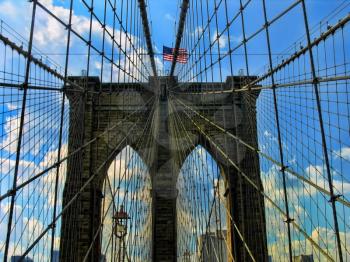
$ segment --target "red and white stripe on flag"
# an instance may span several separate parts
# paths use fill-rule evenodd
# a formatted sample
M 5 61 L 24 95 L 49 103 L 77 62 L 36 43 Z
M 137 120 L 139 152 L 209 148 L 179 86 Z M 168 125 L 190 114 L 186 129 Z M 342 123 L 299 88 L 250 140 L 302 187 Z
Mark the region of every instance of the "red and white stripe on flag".
M 175 49 L 163 46 L 163 59 L 166 61 L 173 61 Z M 182 63 L 187 63 L 188 59 L 188 54 L 186 49 L 182 48 L 180 48 L 178 54 L 177 58 L 177 62 Z

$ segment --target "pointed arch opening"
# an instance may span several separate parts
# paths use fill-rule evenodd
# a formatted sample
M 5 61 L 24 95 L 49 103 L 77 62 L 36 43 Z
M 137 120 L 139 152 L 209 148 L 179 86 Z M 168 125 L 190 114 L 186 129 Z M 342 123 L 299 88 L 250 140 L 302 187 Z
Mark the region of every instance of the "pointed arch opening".
M 179 174 L 177 184 L 178 193 L 177 202 L 177 255 L 180 261 L 228 261 L 228 258 L 232 256 L 230 247 L 230 241 L 227 222 L 229 214 L 225 196 L 225 181 L 223 173 L 219 165 L 211 154 L 202 146 L 199 145 L 192 150 L 184 161 Z
M 152 225 L 151 196 L 151 180 L 148 167 L 138 153 L 131 146 L 126 146 L 115 158 L 110 165 L 103 183 L 102 189 L 101 218 L 101 223 L 103 226 L 101 230 L 101 261 L 135 261 L 136 256 L 140 261 L 150 261 L 151 257 Z

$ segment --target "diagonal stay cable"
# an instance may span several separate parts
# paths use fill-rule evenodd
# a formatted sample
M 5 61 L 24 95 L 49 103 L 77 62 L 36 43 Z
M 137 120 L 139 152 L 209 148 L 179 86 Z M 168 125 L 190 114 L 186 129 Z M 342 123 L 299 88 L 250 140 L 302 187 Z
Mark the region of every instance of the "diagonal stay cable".
M 137 79 L 123 68 L 119 65 L 115 63 L 112 59 L 108 57 L 102 52 L 94 45 L 87 40 L 75 30 L 71 28 L 72 29 L 70 29 L 72 33 L 86 44 L 92 48 L 92 49 L 98 53 L 103 57 L 110 63 L 117 67 L 118 69 L 122 71 L 133 79 L 137 81 L 139 79 Z M 70 27 L 61 19 L 57 16 L 45 6 L 42 3 L 38 2 L 37 1 L 38 6 L 49 15 L 66 28 Z M 127 56 L 129 61 L 131 61 L 130 57 Z M 137 68 L 137 66 L 132 62 L 135 67 Z
M 171 69 L 170 72 L 169 76 L 173 76 L 174 74 L 175 69 L 179 53 L 179 51 L 182 40 L 185 27 L 185 22 L 187 13 L 189 6 L 189 0 L 183 0 L 181 7 L 181 12 L 179 20 L 179 24 L 177 33 L 176 38 L 176 42 L 174 52 Z
M 260 150 L 243 141 L 243 140 L 231 133 L 215 123 L 210 120 L 206 117 L 199 113 L 195 110 L 184 103 L 179 99 L 174 97 L 181 105 L 197 115 L 208 123 L 222 132 L 236 140 L 238 142 L 254 152 L 255 152 L 259 154 L 268 160 L 277 165 L 282 169 L 282 166 L 280 162 L 274 159 Z M 284 167 L 285 171 L 306 183 L 313 187 L 319 191 L 329 196 L 331 195 L 329 191 L 319 186 L 315 183 L 309 180 L 288 167 Z M 337 198 L 337 201 L 348 207 L 350 207 L 350 203 L 345 199 L 339 198 Z
M 236 230 L 246 249 L 252 260 L 255 261 L 254 257 L 251 251 L 242 234 L 236 224 L 231 215 L 228 212 L 231 221 L 234 225 Z M 193 142 L 190 138 L 188 134 L 188 132 L 185 128 L 183 122 L 175 109 L 174 108 L 175 115 L 177 115 L 178 122 L 180 122 L 180 126 L 182 126 L 182 130 L 184 130 L 186 135 L 187 139 L 191 145 L 191 146 L 195 147 L 194 143 Z M 206 169 L 207 173 L 209 172 L 208 168 L 205 164 L 204 166 Z M 202 163 L 203 163 L 203 159 L 201 158 L 199 158 Z M 230 256 L 233 258 L 231 251 L 230 252 Z M 173 109 L 174 107 L 170 102 L 170 104 Z M 226 245 L 227 243 L 225 239 Z M 206 223 L 209 223 L 209 219 L 208 222 Z M 175 129 L 177 127 L 176 125 Z M 226 208 L 227 210 L 227 207 Z
M 108 34 L 110 40 L 111 39 L 114 45 L 115 43 L 121 51 L 128 59 L 129 60 L 131 60 L 131 58 L 127 53 L 125 49 L 124 51 L 121 45 L 121 44 L 116 41 L 114 36 L 109 31 L 106 26 L 106 23 L 101 21 L 100 20 L 97 14 L 93 11 L 93 7 L 89 6 L 89 5 L 85 0 L 81 0 L 82 2 L 89 11 L 91 16 L 95 19 L 104 30 L 104 32 Z M 137 52 L 137 48 L 134 43 L 127 30 L 123 25 L 121 19 L 116 12 L 116 7 L 108 0 L 107 2 L 108 2 L 110 7 L 113 11 L 113 17 L 117 19 L 120 26 L 120 28 L 125 35 L 128 42 L 132 48 L 136 53 L 143 66 L 143 68 L 146 68 L 147 73 L 150 74 L 150 73 L 147 67 L 141 57 L 139 52 Z M 107 53 L 103 52 L 101 53 L 105 54 Z M 138 72 L 140 73 L 140 71 L 138 68 Z M 110 59 L 113 60 L 113 57 Z M 115 30 L 115 28 L 112 29 Z M 136 66 L 135 63 L 134 66 Z M 100 55 L 102 54 L 97 54 Z
M 234 224 L 237 231 L 239 235 L 239 236 L 244 244 L 245 248 L 246 248 L 249 255 L 250 255 L 251 259 L 255 261 L 255 260 L 250 249 L 248 245 L 244 239 L 242 234 L 238 228 L 235 222 L 235 221 L 232 220 L 233 224 Z M 185 131 L 187 139 L 193 147 L 194 146 L 195 146 L 189 136 L 187 131 L 184 126 L 183 121 L 182 122 L 181 119 L 177 121 L 180 121 L 182 128 Z M 179 119 L 180 117 L 175 109 L 174 112 L 176 112 L 177 118 Z M 209 172 L 208 168 L 204 165 L 206 168 L 207 172 Z M 203 162 L 203 159 L 199 158 L 201 159 L 199 160 Z M 232 254 L 231 255 L 232 257 Z
M 301 56 L 305 54 L 309 50 L 307 46 L 297 51 L 287 59 L 263 75 L 259 77 L 255 80 L 247 84 L 241 88 L 236 90 L 230 90 L 235 92 L 246 91 L 257 86 L 260 82 L 268 77 L 284 68 L 289 64 Z M 343 18 L 338 21 L 338 23 L 331 27 L 326 31 L 316 38 L 311 42 L 310 46 L 313 47 L 317 45 L 332 35 L 338 30 L 342 28 L 347 25 L 350 20 L 350 14 Z M 222 60 L 230 53 L 237 48 L 230 50 L 227 54 L 223 54 Z M 344 77 L 340 77 L 340 81 L 341 79 L 348 80 L 347 76 L 342 76 Z M 184 84 L 184 83 L 172 88 L 174 89 Z M 223 91 L 216 91 L 219 92 L 230 92 L 225 90 Z M 200 72 L 192 78 L 194 78 L 202 72 Z M 327 78 L 326 78 L 322 81 L 327 81 Z M 262 26 L 261 31 L 265 28 Z M 205 92 L 209 94 L 213 92 Z M 322 79 L 320 77 L 320 82 Z
M 184 112 L 187 117 L 198 130 L 201 134 L 205 136 L 208 140 L 219 152 L 242 176 L 250 185 L 254 188 L 264 197 L 268 200 L 270 204 L 274 206 L 284 217 L 288 217 L 287 216 L 283 210 L 258 186 L 250 179 L 224 151 L 220 146 L 215 143 L 211 137 L 206 133 L 203 130 L 188 114 L 185 110 Z M 294 227 L 298 229 L 298 230 L 311 244 L 313 246 L 321 252 L 328 260 L 333 261 L 334 261 L 328 253 L 323 249 L 307 234 L 305 230 L 298 225 L 295 221 L 290 222 L 292 223 Z
M 103 223 L 106 217 L 107 217 L 107 213 L 113 202 L 114 205 L 114 198 L 117 191 L 113 192 L 110 187 L 110 189 L 112 194 L 112 200 L 107 208 L 106 213 L 103 217 L 101 222 L 97 230 L 89 247 L 83 260 L 83 262 L 87 261 L 90 252 L 93 247 L 93 245 L 101 230 L 103 226 Z M 154 119 L 154 115 L 155 103 L 153 105 L 152 111 L 148 117 L 145 125 L 143 129 L 142 134 L 139 138 L 137 144 L 140 145 L 143 140 L 142 141 L 143 135 L 144 135 L 146 130 L 151 130 L 147 128 L 149 124 L 155 122 L 153 121 L 150 122 L 151 118 L 152 120 Z M 118 187 L 119 189 L 122 178 L 119 182 L 117 189 Z M 123 177 L 125 174 L 127 169 L 124 170 L 124 174 Z M 131 182 L 131 180 L 129 180 L 128 184 L 132 183 Z M 129 162 L 128 165 L 129 165 L 131 160 L 129 158 Z M 109 179 L 108 177 L 107 175 L 107 179 Z M 126 137 L 123 139 L 124 140 Z M 134 151 L 133 154 L 135 153 Z
M 148 50 L 148 54 L 150 58 L 151 62 L 151 64 L 154 76 L 157 76 L 157 70 L 155 61 L 154 56 L 155 55 L 153 49 L 151 35 L 149 27 L 148 17 L 147 15 L 146 4 L 144 0 L 138 0 L 139 7 L 140 11 L 140 14 L 142 18 L 142 22 L 143 26 L 144 34 L 146 38 L 146 42 Z
M 296 52 L 287 59 L 280 64 L 276 66 L 263 75 L 252 81 L 242 87 L 238 89 L 230 89 L 217 91 L 195 92 L 186 92 L 186 94 L 191 94 L 195 95 L 200 94 L 200 95 L 207 94 L 215 94 L 237 92 L 241 92 L 250 90 L 273 89 L 272 85 L 268 86 L 260 86 L 259 83 L 274 74 L 283 69 L 288 65 L 297 59 L 301 56 L 308 52 L 308 47 L 304 47 Z M 343 18 L 339 20 L 338 23 L 331 27 L 326 31 L 322 33 L 319 37 L 314 39 L 310 44 L 311 48 L 317 45 L 331 36 L 337 31 L 347 25 L 350 20 L 350 14 Z M 276 88 L 294 86 L 306 84 L 312 84 L 315 79 L 308 79 L 310 80 L 299 81 L 287 83 L 279 84 L 274 85 Z M 350 78 L 347 74 L 342 76 L 326 77 L 319 77 L 316 79 L 320 82 L 327 82 L 334 81 L 349 80 Z M 177 86 L 178 87 L 185 84 L 184 83 Z M 170 92 L 174 92 L 172 89 Z M 175 89 L 176 87 L 172 88 Z
M 78 88 L 80 90 L 76 90 L 74 91 L 80 92 L 84 92 L 84 88 L 81 86 L 67 79 L 55 69 L 53 69 L 44 63 L 39 59 L 35 58 L 29 51 L 26 51 L 22 48 L 18 46 L 7 38 L 1 34 L 0 35 L 0 41 L 1 41 L 6 45 L 10 46 L 10 48 L 18 52 L 19 54 L 28 59 L 34 64 L 38 66 L 52 75 L 63 81 L 65 81 L 71 85 Z M 23 84 L 19 86 L 23 88 Z M 50 91 L 50 88 L 46 89 Z
M 232 54 L 237 50 L 243 46 L 248 42 L 257 36 L 265 29 L 265 25 L 263 25 L 248 37 L 244 39 L 234 48 L 229 50 L 224 54 L 222 56 L 220 60 L 219 59 L 211 63 L 205 68 L 200 72 L 195 75 L 193 75 L 191 79 L 188 79 L 188 82 L 190 82 L 198 77 L 198 76 L 207 71 L 215 65 L 221 60 Z M 276 22 L 285 15 L 291 10 L 300 4 L 301 0 L 297 0 L 292 3 L 286 8 L 279 13 L 272 19 L 269 21 L 269 25 L 270 25 Z M 225 32 L 229 30 L 231 26 L 232 20 L 230 24 L 229 22 L 224 29 L 220 34 L 218 32 L 217 38 L 209 44 L 208 49 L 204 50 L 204 54 L 208 52 L 215 44 L 218 40 Z M 210 23 L 214 16 L 214 15 L 218 10 L 216 9 L 208 20 L 206 27 L 210 33 Z M 201 60 L 201 56 L 200 59 L 196 60 L 197 62 L 193 64 L 190 69 L 186 71 L 180 81 L 184 79 L 198 62 L 198 60 Z M 240 9 L 238 15 L 240 14 L 241 10 L 246 9 L 251 1 L 247 1 Z M 202 34 L 206 33 L 202 29 Z M 232 19 L 235 19 L 239 16 L 236 16 Z M 180 68 L 184 70 L 184 67 Z
M 277 72 L 289 64 L 302 55 L 308 52 L 309 48 L 311 48 L 317 45 L 332 35 L 339 29 L 343 28 L 350 20 L 350 14 L 347 15 L 347 16 L 342 19 L 340 19 L 338 23 L 332 27 L 331 27 L 325 32 L 311 42 L 310 41 L 310 46 L 307 46 L 303 48 L 290 57 L 267 73 L 253 81 L 242 87 L 241 90 L 248 90 L 253 86 Z
M 247 92 L 249 89 L 243 87 L 238 89 L 234 88 L 227 89 L 215 91 L 211 91 L 189 92 L 179 92 L 171 90 L 168 91 L 175 94 L 197 95 L 223 94 L 230 94 L 233 92 Z M 309 80 L 297 81 L 290 82 L 284 83 L 276 83 L 275 86 L 276 89 L 284 87 L 292 87 L 304 85 L 312 84 L 314 80 L 312 79 L 307 79 Z M 318 82 L 322 83 L 326 82 L 330 82 L 345 81 L 350 80 L 350 76 L 348 75 L 339 75 L 341 76 L 325 77 L 319 77 L 317 78 Z M 268 89 L 272 89 L 274 85 L 260 85 L 256 84 L 256 85 L 250 87 L 250 92 L 251 91 L 254 91 Z
M 36 239 L 27 249 L 22 255 L 19 260 L 23 260 L 27 254 L 31 251 L 47 232 L 55 225 L 57 221 L 66 211 L 76 200 L 84 190 L 93 180 L 100 172 L 110 160 L 114 155 L 117 151 L 122 143 L 126 140 L 131 133 L 130 131 L 114 148 L 111 153 L 110 153 L 106 159 L 96 170 L 82 186 L 79 190 L 71 199 L 62 210 L 52 221 L 42 232 Z M 135 123 L 129 131 L 133 130 L 137 125 L 139 123 Z
M 107 133 L 114 130 L 114 129 L 127 120 L 132 116 L 141 111 L 138 109 L 127 115 L 126 117 L 119 121 L 111 127 L 106 129 L 106 130 L 95 137 L 86 143 L 69 154 L 53 164 L 49 167 L 43 170 L 26 181 L 19 185 L 15 188 L 0 196 L 0 202 L 6 198 L 9 197 L 19 190 L 40 177 L 45 174 L 52 169 L 56 167 L 65 161 L 78 153 L 94 142 L 99 138 L 100 138 Z M 147 106 L 151 101 L 151 100 L 155 98 L 153 97 L 146 102 L 145 106 Z
M 183 150 L 184 145 L 183 144 L 179 145 L 179 140 L 178 138 L 181 131 L 177 130 L 179 125 L 175 124 L 174 129 L 175 127 L 175 139 L 177 146 L 178 149 L 181 149 L 182 156 L 179 156 L 185 158 L 186 156 L 184 148 Z M 215 198 L 214 198 L 210 205 L 209 214 L 208 213 L 209 216 L 205 219 L 206 221 L 206 230 L 204 231 L 208 232 L 208 229 L 210 225 L 210 222 L 212 214 L 213 208 L 215 208 Z M 189 141 L 188 132 L 183 126 L 181 119 L 176 121 L 176 119 L 175 118 L 175 122 L 180 122 L 182 127 L 185 132 L 188 139 Z M 217 261 L 220 262 L 215 247 L 214 250 L 214 254 Z M 180 118 L 176 110 L 174 110 L 176 118 Z M 199 169 L 195 160 L 192 161 L 195 163 L 196 169 L 197 170 Z M 213 239 L 209 237 L 211 243 L 214 247 Z M 207 253 L 209 253 L 209 251 L 207 245 L 204 245 L 206 249 Z M 231 257 L 233 257 L 231 251 L 229 249 L 229 253 Z M 210 174 L 206 166 L 207 175 Z M 200 253 L 202 257 L 202 250 L 200 250 Z M 169 103 L 171 107 L 172 108 L 173 108 L 171 104 L 172 103 Z M 193 226 L 192 220 L 191 222 L 191 226 Z M 203 161 L 202 158 L 201 161 Z M 191 140 L 190 143 L 191 145 Z M 193 143 L 192 144 L 194 147 Z

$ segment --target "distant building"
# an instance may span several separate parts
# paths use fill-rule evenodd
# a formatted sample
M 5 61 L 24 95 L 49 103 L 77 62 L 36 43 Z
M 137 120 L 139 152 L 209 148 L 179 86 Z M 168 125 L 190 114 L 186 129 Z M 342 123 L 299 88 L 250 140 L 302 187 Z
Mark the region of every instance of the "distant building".
M 52 262 L 59 262 L 59 251 L 58 250 L 54 250 L 53 253 Z
M 11 262 L 17 262 L 21 261 L 21 259 L 20 261 L 21 256 L 12 256 L 11 258 Z M 23 262 L 34 262 L 31 258 L 25 257 L 22 261 Z
M 293 261 L 296 262 L 314 262 L 313 255 L 301 255 L 297 256 L 294 256 Z
M 226 231 L 218 231 L 218 233 L 212 232 L 202 235 L 199 238 L 199 249 L 201 253 L 198 257 L 201 257 L 200 261 L 207 262 L 227 261 L 227 257 L 226 236 Z

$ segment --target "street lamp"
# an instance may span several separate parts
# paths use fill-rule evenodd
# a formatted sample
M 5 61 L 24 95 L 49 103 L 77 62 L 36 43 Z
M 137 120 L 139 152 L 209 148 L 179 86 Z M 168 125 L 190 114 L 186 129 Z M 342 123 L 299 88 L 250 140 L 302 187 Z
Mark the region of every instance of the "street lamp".
M 191 256 L 191 254 L 187 248 L 186 251 L 185 251 L 183 256 L 184 258 L 184 262 L 190 262 Z
M 127 220 L 130 219 L 130 218 L 125 210 L 123 205 L 121 205 L 119 211 L 113 216 L 114 222 L 114 229 L 113 231 L 116 237 L 119 238 L 119 248 L 118 261 L 124 261 L 125 255 L 125 237 L 127 234 Z
M 122 238 L 126 236 L 127 232 L 127 227 L 126 223 L 129 218 L 130 220 L 130 218 L 125 210 L 124 212 L 124 206 L 122 205 L 121 204 L 120 209 L 113 217 L 114 221 L 115 219 L 114 228 L 114 233 L 118 238 Z

